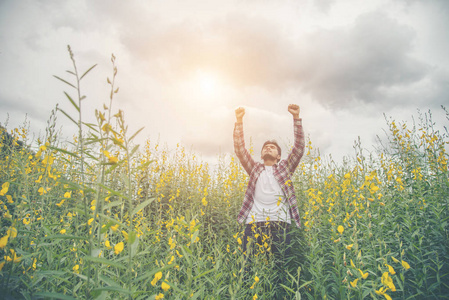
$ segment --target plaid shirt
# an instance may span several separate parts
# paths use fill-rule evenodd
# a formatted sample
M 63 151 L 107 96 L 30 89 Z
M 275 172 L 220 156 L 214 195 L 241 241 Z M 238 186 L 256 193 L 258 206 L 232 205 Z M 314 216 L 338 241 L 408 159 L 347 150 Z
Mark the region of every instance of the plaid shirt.
M 290 207 L 289 211 L 297 226 L 300 227 L 300 220 L 296 197 L 291 177 L 298 165 L 303 155 L 305 146 L 304 137 L 304 133 L 302 125 L 302 119 L 294 119 L 294 145 L 287 158 L 273 165 L 273 174 L 281 187 L 285 195 Z M 256 183 L 261 173 L 265 168 L 264 164 L 259 162 L 255 162 L 245 147 L 243 128 L 243 123 L 236 122 L 233 135 L 235 152 L 242 165 L 250 177 L 242 206 L 237 218 L 239 223 L 243 223 L 246 219 L 253 205 Z

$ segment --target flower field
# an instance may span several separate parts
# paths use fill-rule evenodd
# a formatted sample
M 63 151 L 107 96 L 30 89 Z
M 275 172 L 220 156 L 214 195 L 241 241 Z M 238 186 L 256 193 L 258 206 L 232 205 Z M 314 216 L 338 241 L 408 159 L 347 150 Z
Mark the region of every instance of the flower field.
M 111 88 L 110 101 L 94 112 L 85 112 L 81 106 L 83 98 L 80 84 L 92 68 L 83 73 L 78 73 L 73 53 L 69 50 L 73 65 L 70 79 L 57 78 L 65 82 L 70 90 L 64 95 L 74 108 L 69 113 L 56 108 L 49 118 L 46 134 L 33 145 L 28 145 L 29 135 L 28 128 L 0 129 L 0 294 L 7 299 L 449 299 L 449 222 L 448 131 L 436 131 L 430 112 L 419 116 L 419 123 L 410 125 L 387 118 L 388 136 L 373 152 L 368 152 L 357 140 L 353 157 L 347 157 L 341 165 L 321 157 L 310 141 L 292 182 L 296 190 L 302 221 L 301 228 L 292 228 L 291 256 L 287 258 L 287 267 L 281 272 L 275 268 L 271 255 L 257 255 L 252 262 L 253 268 L 246 268 L 241 249 L 244 228 L 236 220 L 246 186 L 248 177 L 234 156 L 219 157 L 220 162 L 214 170 L 182 147 L 169 149 L 149 140 L 140 146 L 133 143 L 138 132 L 129 132 L 123 111 L 112 111 L 114 96 L 119 91 L 115 84 L 117 69 L 112 55 L 113 74 L 107 81 Z M 62 143 L 56 129 L 56 114 L 71 119 L 79 134 L 69 143 Z M 83 114 L 95 113 L 97 123 L 83 123 Z M 259 251 L 269 253 L 269 246 L 262 246 Z

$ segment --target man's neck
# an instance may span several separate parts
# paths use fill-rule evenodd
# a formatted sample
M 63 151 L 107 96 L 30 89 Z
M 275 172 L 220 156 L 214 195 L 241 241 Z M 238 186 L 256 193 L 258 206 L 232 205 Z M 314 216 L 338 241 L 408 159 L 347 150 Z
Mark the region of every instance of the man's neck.
M 264 160 L 264 165 L 267 166 L 272 166 L 278 162 L 274 160 Z

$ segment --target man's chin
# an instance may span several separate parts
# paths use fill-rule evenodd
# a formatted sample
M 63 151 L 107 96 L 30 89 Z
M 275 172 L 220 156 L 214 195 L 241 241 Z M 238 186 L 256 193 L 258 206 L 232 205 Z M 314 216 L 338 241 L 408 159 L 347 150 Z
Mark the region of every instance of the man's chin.
M 266 154 L 261 158 L 265 161 L 266 160 L 271 160 L 269 161 L 273 160 L 277 160 L 276 157 L 275 157 L 270 154 Z

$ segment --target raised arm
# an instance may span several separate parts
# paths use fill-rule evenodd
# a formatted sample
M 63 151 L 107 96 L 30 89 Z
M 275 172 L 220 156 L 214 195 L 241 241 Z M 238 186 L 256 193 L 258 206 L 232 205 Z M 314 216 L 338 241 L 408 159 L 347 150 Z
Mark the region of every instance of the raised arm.
M 236 120 L 233 136 L 234 142 L 234 149 L 236 154 L 238 158 L 248 175 L 250 174 L 253 168 L 255 163 L 245 146 L 244 136 L 243 131 L 243 117 L 245 113 L 245 108 L 240 107 L 235 110 Z
M 288 156 L 286 161 L 287 163 L 286 167 L 288 168 L 290 173 L 293 173 L 298 165 L 304 153 L 305 144 L 304 137 L 304 133 L 302 125 L 302 120 L 299 116 L 300 110 L 299 106 L 295 104 L 290 104 L 288 107 L 288 111 L 292 114 L 294 121 L 294 144 L 292 149 Z

